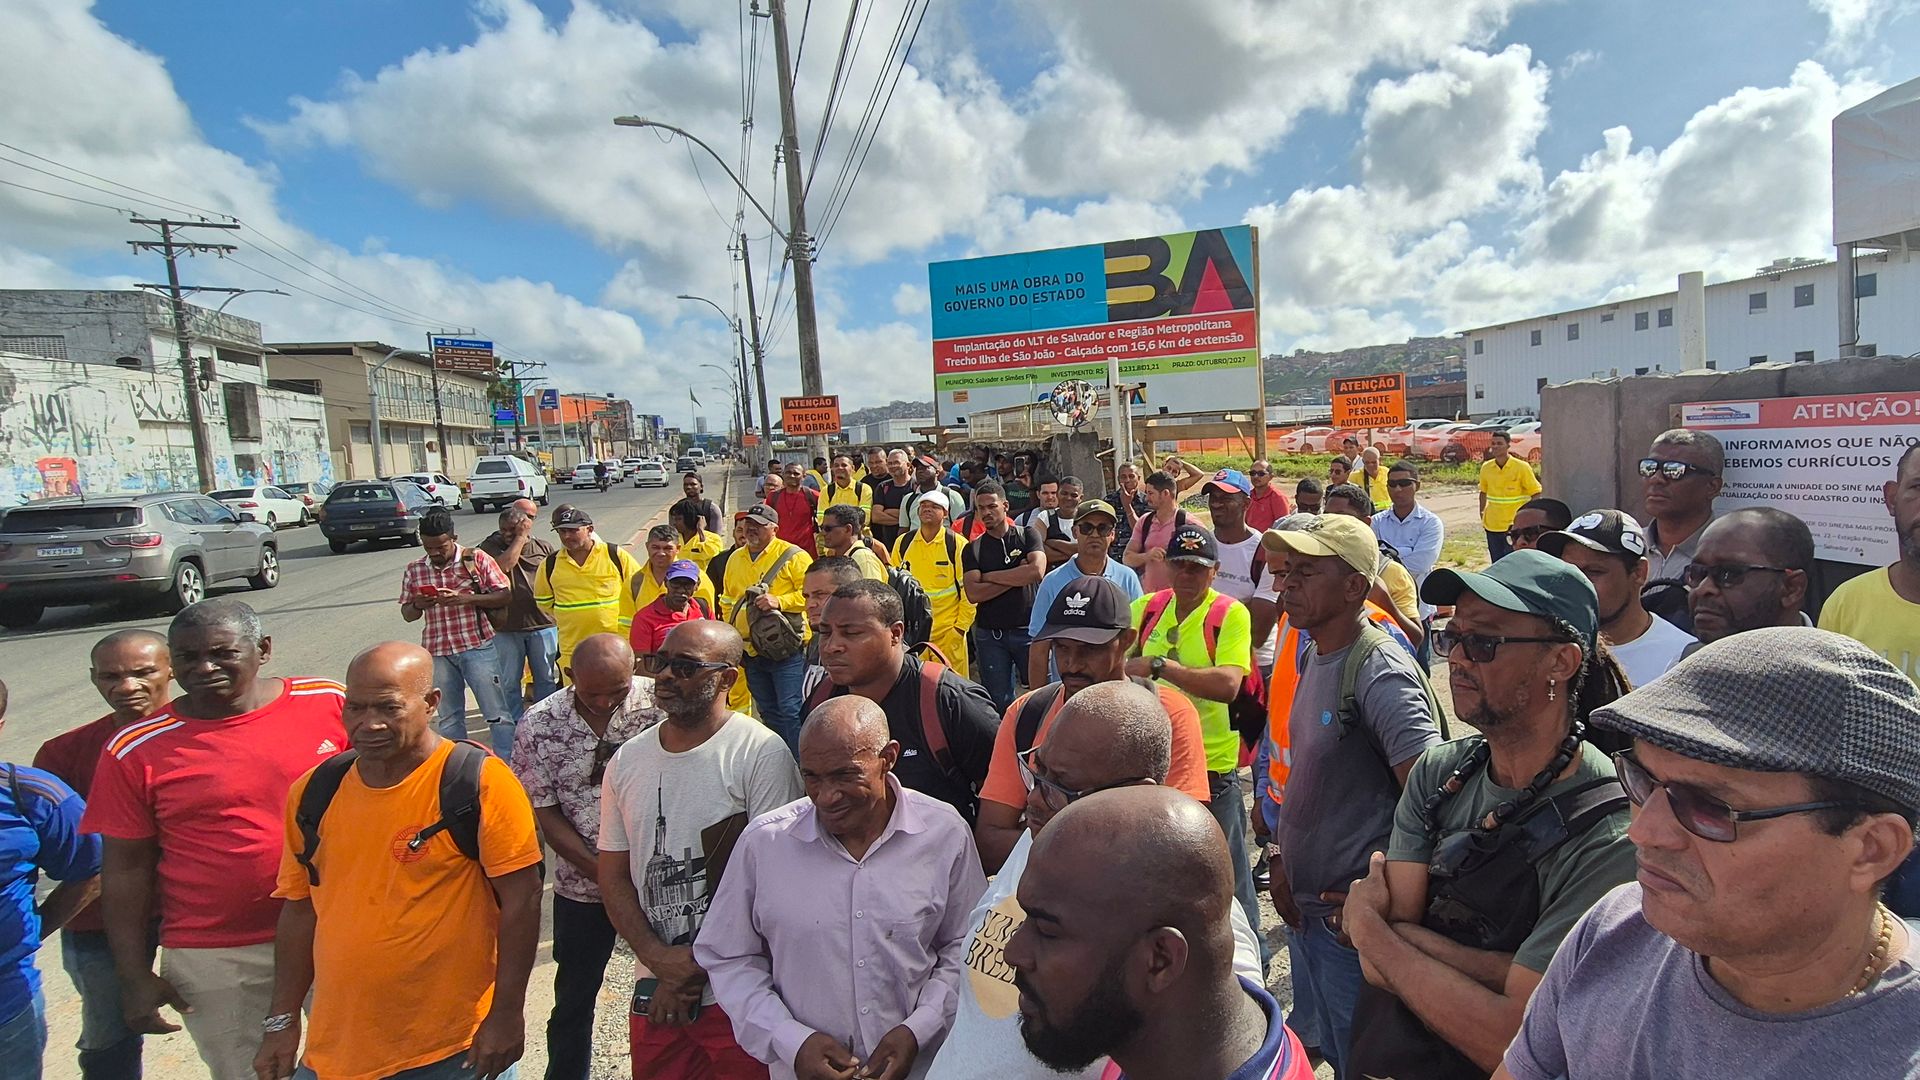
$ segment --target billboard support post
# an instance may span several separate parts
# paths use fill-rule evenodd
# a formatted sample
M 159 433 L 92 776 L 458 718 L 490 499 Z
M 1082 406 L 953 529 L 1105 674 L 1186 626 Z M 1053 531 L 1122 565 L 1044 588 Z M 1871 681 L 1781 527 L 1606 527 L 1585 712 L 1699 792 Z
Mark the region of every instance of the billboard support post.
M 1130 396 L 1120 380 L 1120 366 L 1118 357 L 1110 355 L 1107 360 L 1109 394 L 1114 446 L 1113 465 L 1114 490 L 1120 490 L 1119 473 L 1121 466 L 1132 459 L 1131 418 Z
M 1258 460 L 1266 460 L 1269 454 L 1266 412 L 1264 369 L 1264 355 L 1260 347 L 1259 325 L 1256 320 L 1254 332 L 1256 362 L 1253 367 L 1256 409 L 1256 430 L 1254 458 Z M 1259 229 L 1253 226 L 1250 231 L 1252 236 L 1251 254 L 1253 294 L 1257 299 L 1260 295 L 1260 258 Z

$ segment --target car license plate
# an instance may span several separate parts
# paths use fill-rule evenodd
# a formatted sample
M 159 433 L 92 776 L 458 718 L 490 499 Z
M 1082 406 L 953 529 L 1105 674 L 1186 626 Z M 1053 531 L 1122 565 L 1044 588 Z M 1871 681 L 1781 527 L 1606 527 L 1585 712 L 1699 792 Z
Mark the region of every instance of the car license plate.
M 352 529 L 358 531 L 372 531 L 379 527 L 377 523 L 356 523 L 351 526 Z
M 38 552 L 38 557 L 71 557 L 83 554 L 83 547 L 75 545 L 71 546 L 57 546 L 39 547 Z

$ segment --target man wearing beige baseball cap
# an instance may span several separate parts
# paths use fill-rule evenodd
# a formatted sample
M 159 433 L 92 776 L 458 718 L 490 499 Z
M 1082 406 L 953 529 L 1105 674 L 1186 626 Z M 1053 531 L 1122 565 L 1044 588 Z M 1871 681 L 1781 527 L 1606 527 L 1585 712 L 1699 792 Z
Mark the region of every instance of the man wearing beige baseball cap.
M 1441 741 L 1437 702 L 1416 660 L 1363 617 L 1380 560 L 1377 538 L 1364 522 L 1342 515 L 1323 515 L 1292 530 L 1268 530 L 1261 540 L 1288 620 L 1313 638 L 1301 668 L 1288 723 L 1292 766 L 1274 837 L 1281 854 L 1271 862 L 1272 898 L 1281 917 L 1295 932 L 1293 980 L 1296 1008 L 1311 1017 L 1323 1052 L 1338 1076 L 1344 1077 L 1355 1003 L 1364 981 L 1357 952 L 1343 941 L 1339 917 L 1349 883 L 1366 876 L 1370 853 L 1386 848 L 1402 786 L 1420 754 Z M 1351 699 L 1345 693 L 1347 660 L 1358 649 Z
M 1628 835 L 1637 850 L 1638 879 L 1612 890 L 1572 928 L 1548 968 L 1495 1080 L 1603 1077 L 1615 1080 L 1661 1077 L 1914 1077 L 1920 1056 L 1920 958 L 1913 926 L 1893 915 L 1880 900 L 1882 885 L 1912 850 L 1920 796 L 1920 690 L 1896 668 L 1852 639 L 1808 627 L 1771 627 L 1735 634 L 1705 646 L 1663 676 L 1592 714 L 1594 725 L 1632 736 L 1634 747 L 1615 756 L 1617 771 L 1635 807 Z

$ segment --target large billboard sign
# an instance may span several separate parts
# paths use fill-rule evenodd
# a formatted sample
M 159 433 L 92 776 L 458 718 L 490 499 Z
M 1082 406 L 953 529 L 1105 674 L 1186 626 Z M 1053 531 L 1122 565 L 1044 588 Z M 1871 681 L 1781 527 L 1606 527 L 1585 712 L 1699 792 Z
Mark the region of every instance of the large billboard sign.
M 1899 559 L 1897 534 L 1882 497 L 1884 483 L 1894 479 L 1896 463 L 1907 447 L 1920 440 L 1920 392 L 1888 392 L 1850 395 L 1685 403 L 1679 406 L 1681 426 L 1712 433 L 1725 447 L 1724 483 L 1715 510 L 1723 511 L 1750 506 L 1773 506 L 1801 518 L 1811 529 L 1819 558 L 1863 565 L 1887 565 Z
M 1041 401 L 1063 380 L 1082 379 L 1105 386 L 1109 358 L 1120 360 L 1122 380 L 1147 383 L 1146 397 L 1161 411 L 1175 413 L 1257 408 L 1262 400 L 1257 312 L 1257 233 L 1250 225 L 933 264 L 929 265 L 936 414 L 940 424 L 953 424 L 969 414 Z

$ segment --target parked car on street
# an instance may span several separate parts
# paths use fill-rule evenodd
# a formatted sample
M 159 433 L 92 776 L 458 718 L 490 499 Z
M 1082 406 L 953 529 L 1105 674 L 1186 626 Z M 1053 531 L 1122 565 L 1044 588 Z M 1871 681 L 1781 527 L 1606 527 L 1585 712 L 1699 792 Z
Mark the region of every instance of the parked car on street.
M 1432 426 L 1414 433 L 1407 456 L 1412 458 L 1434 460 L 1442 458 L 1453 430 L 1474 426 L 1464 422 L 1449 422 Z
M 645 461 L 637 464 L 633 471 L 633 486 L 637 488 L 650 486 L 661 487 L 668 487 L 667 471 L 657 462 Z
M 1278 446 L 1282 452 L 1298 454 L 1305 453 L 1323 452 L 1325 448 L 1325 438 L 1335 430 L 1325 426 L 1313 426 L 1294 430 L 1279 437 Z
M 1446 431 L 1446 441 L 1439 455 L 1442 461 L 1453 462 L 1479 461 L 1485 459 L 1494 433 L 1508 430 L 1504 426 L 1478 425 L 1463 425 Z
M 532 499 L 540 506 L 548 503 L 549 478 L 542 466 L 511 454 L 481 457 L 476 461 L 468 483 L 470 500 L 475 514 L 491 509 L 497 510 L 519 499 Z
M 208 585 L 243 578 L 255 589 L 277 586 L 280 574 L 276 541 L 266 524 L 242 521 L 234 511 L 207 496 L 186 492 L 56 498 L 13 508 L 0 517 L 0 625 L 20 630 L 38 623 L 46 607 L 106 600 L 160 600 L 174 613 L 206 596 Z
M 1380 447 L 1386 456 L 1403 456 L 1411 453 L 1418 433 L 1454 423 L 1446 419 L 1423 418 L 1410 421 L 1407 425 L 1375 433 L 1375 445 Z
M 463 495 L 461 486 L 442 473 L 419 472 L 397 475 L 388 479 L 410 482 L 425 490 L 429 496 L 447 508 L 456 511 L 460 509 Z
M 235 511 L 243 520 L 259 522 L 273 529 L 288 527 L 303 527 L 311 523 L 311 512 L 303 501 L 278 487 L 270 485 L 259 485 L 253 487 L 217 490 L 208 493 L 208 497 Z
M 276 486 L 289 495 L 299 498 L 305 506 L 312 508 L 324 502 L 333 485 L 325 481 L 283 483 Z
M 322 507 L 321 530 L 334 554 L 344 553 L 354 541 L 400 538 L 410 545 L 420 545 L 419 524 L 424 515 L 439 505 L 424 489 L 408 480 L 349 481 L 335 487 Z

